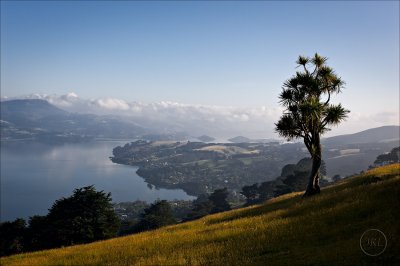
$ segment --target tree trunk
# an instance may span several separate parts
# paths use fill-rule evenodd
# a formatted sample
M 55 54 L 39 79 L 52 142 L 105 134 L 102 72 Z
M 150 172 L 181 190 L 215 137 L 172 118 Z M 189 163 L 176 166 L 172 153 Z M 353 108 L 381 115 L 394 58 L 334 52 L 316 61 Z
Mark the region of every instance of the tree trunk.
M 306 191 L 302 197 L 306 197 L 314 195 L 320 193 L 320 188 L 319 183 L 320 175 L 319 170 L 322 162 L 321 147 L 320 143 L 319 134 L 315 139 L 315 146 L 314 144 L 315 149 L 313 150 L 313 154 L 311 154 L 312 158 L 312 167 Z

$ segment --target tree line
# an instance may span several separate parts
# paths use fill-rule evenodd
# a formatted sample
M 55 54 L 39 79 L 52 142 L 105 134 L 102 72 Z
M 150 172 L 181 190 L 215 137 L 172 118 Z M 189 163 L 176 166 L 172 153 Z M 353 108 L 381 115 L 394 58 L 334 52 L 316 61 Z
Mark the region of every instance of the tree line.
M 96 190 L 94 186 L 87 186 L 73 190 L 72 196 L 55 201 L 46 216 L 35 215 L 26 220 L 19 218 L 13 221 L 4 222 L 0 224 L 0 257 L 13 254 L 87 243 L 111 238 L 116 236 L 142 232 L 181 222 L 175 218 L 170 205 L 167 200 L 158 200 L 144 210 L 139 221 L 132 224 L 123 225 L 113 209 L 111 194 Z M 226 199 L 230 192 L 225 188 L 217 190 L 206 198 L 200 197 L 194 203 L 194 207 L 183 221 L 187 221 L 199 218 L 212 213 L 230 210 L 230 206 Z

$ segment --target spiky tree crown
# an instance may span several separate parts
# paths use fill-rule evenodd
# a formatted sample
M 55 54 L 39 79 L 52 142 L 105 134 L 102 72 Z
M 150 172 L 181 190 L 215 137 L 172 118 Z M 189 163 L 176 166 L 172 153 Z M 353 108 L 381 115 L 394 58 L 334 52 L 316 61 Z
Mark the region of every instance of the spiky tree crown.
M 314 57 L 310 57 L 299 56 L 297 61 L 298 67 L 302 67 L 302 71 L 298 71 L 293 77 L 284 82 L 280 96 L 279 95 L 280 103 L 285 107 L 285 111 L 276 125 L 276 131 L 282 136 L 289 140 L 300 138 L 304 138 L 307 148 L 312 148 L 313 139 L 329 130 L 329 126 L 338 124 L 346 118 L 349 111 L 343 108 L 341 104 L 334 105 L 330 103 L 331 95 L 335 93 L 340 93 L 346 83 L 341 78 L 337 76 L 333 69 L 326 65 L 327 58 L 319 55 L 315 53 Z M 306 144 L 309 143 L 310 147 Z

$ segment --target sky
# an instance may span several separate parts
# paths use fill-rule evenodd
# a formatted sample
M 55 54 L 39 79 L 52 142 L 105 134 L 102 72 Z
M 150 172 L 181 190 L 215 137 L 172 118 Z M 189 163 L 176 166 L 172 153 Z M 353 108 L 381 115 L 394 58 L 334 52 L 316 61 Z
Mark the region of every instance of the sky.
M 399 1 L 331 1 L 327 2 L 309 1 L 242 1 L 192 2 L 122 1 L 118 2 L 98 1 L 43 2 L 35 1 L 1 1 L 1 97 L 21 97 L 32 94 L 65 96 L 72 92 L 83 99 L 116 99 L 126 102 L 141 102 L 145 103 L 168 102 L 192 105 L 223 106 L 238 108 L 266 108 L 271 111 L 279 108 L 278 98 L 283 82 L 297 72 L 295 61 L 299 55 L 311 56 L 316 52 L 329 58 L 328 63 L 346 83 L 343 93 L 334 97 L 333 102 L 340 102 L 353 112 L 341 132 L 350 132 L 386 124 L 399 124 Z M 279 116 L 274 110 L 271 115 Z

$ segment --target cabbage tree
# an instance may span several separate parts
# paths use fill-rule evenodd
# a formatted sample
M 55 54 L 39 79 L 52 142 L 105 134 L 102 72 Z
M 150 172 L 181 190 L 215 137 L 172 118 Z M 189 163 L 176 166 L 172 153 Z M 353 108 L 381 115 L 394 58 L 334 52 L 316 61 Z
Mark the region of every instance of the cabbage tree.
M 293 77 L 284 82 L 280 96 L 279 94 L 280 103 L 285 109 L 285 110 L 279 121 L 275 124 L 277 133 L 288 140 L 303 139 L 306 147 L 312 159 L 312 166 L 307 187 L 304 196 L 310 196 L 320 192 L 319 182 L 320 176 L 319 170 L 322 162 L 322 157 L 321 136 L 329 130 L 331 126 L 337 125 L 344 121 L 350 111 L 343 108 L 341 104 L 331 104 L 331 97 L 341 92 L 344 87 L 345 83 L 334 71 L 333 69 L 326 64 L 327 58 L 316 54 L 312 57 L 299 56 L 296 63 L 300 69 Z

